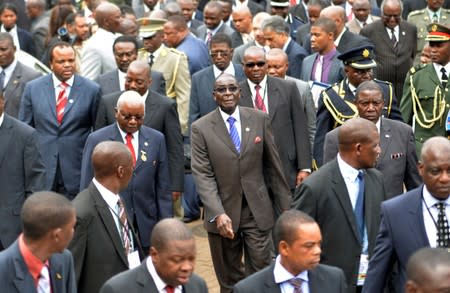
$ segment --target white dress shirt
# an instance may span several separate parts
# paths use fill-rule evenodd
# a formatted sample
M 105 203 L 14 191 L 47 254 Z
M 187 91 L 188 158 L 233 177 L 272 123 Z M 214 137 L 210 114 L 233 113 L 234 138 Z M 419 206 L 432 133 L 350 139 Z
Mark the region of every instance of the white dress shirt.
M 308 272 L 304 271 L 296 276 L 292 275 L 289 271 L 286 270 L 280 262 L 280 255 L 278 255 L 275 261 L 274 272 L 273 270 L 275 283 L 279 284 L 282 293 L 290 293 L 294 292 L 294 288 L 288 281 L 293 278 L 300 278 L 303 282 L 301 286 L 302 293 L 310 293 L 309 286 Z
M 146 265 L 149 272 L 155 284 L 158 291 L 158 293 L 165 293 L 167 292 L 165 288 L 167 287 L 167 285 L 159 276 L 153 264 L 151 257 L 149 255 L 146 260 Z M 176 287 L 175 288 L 174 293 L 182 293 L 182 286 L 180 285 Z
M 222 118 L 227 128 L 228 132 L 230 132 L 230 125 L 228 121 L 227 120 L 230 116 L 234 118 L 235 120 L 234 126 L 236 127 L 240 141 L 242 141 L 242 137 L 241 132 L 242 134 L 241 127 L 241 122 L 240 117 L 239 106 L 237 106 L 234 112 L 230 115 L 224 112 L 219 108 Z
M 267 113 L 269 113 L 268 95 L 267 92 L 267 74 L 262 81 L 259 84 L 260 87 L 259 92 L 264 103 Z M 253 107 L 256 108 L 255 103 L 255 98 L 256 92 L 255 88 L 256 84 L 251 81 L 248 78 L 247 80 L 252 96 Z
M 437 230 L 436 225 L 437 223 L 439 210 L 434 204 L 441 202 L 431 195 L 425 184 L 423 190 L 423 196 L 422 209 L 426 233 L 431 247 L 436 247 L 437 243 Z M 444 201 L 440 201 L 446 203 L 445 213 L 446 213 L 447 220 L 450 220 L 450 197 Z

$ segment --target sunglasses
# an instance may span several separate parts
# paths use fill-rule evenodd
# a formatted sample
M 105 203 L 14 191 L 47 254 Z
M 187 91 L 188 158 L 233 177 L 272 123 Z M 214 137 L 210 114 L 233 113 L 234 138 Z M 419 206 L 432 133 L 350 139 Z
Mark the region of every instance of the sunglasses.
M 251 62 L 243 64 L 246 66 L 244 67 L 251 68 L 252 68 L 256 66 L 261 67 L 265 66 L 266 62 L 265 61 L 262 61 L 258 62 Z
M 227 92 L 227 91 L 231 93 L 234 93 L 238 91 L 240 89 L 236 86 L 231 86 L 227 87 L 221 87 L 215 88 L 215 90 L 214 91 L 220 94 L 226 94 Z

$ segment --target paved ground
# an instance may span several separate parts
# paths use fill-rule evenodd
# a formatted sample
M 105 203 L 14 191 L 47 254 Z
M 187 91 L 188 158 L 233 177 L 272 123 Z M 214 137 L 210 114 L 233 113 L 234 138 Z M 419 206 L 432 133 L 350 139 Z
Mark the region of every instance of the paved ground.
M 188 227 L 191 228 L 195 236 L 197 249 L 197 255 L 195 272 L 202 277 L 203 277 L 207 284 L 208 285 L 209 293 L 219 293 L 220 289 L 215 275 L 211 259 L 209 246 L 207 238 L 207 234 L 203 226 L 202 220 L 198 220 L 188 224 Z

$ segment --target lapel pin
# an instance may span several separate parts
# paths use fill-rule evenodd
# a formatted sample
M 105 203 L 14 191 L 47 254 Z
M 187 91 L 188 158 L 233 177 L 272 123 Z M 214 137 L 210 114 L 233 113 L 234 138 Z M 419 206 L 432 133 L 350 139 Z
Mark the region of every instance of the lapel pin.
M 19 82 L 19 80 L 15 80 L 14 79 L 13 84 L 18 84 Z
M 405 36 L 406 35 L 405 31 L 402 31 L 402 35 Z
M 144 142 L 144 146 L 148 146 L 148 142 Z
M 254 142 L 256 144 L 260 143 L 261 142 L 261 138 L 258 136 L 256 136 Z
M 390 135 L 389 134 L 385 134 L 386 139 L 387 138 L 390 138 Z
M 73 99 L 69 99 L 69 103 L 73 103 L 75 101 Z
M 147 162 L 147 155 L 145 151 L 141 150 L 141 160 L 145 162 L 146 160 Z
M 246 132 L 249 132 L 250 130 L 249 126 L 248 128 L 247 126 L 245 129 Z
M 155 160 L 153 160 L 152 164 L 153 162 L 153 166 L 156 166 L 157 161 Z
M 62 280 L 62 275 L 60 273 L 56 273 L 56 277 L 58 280 Z

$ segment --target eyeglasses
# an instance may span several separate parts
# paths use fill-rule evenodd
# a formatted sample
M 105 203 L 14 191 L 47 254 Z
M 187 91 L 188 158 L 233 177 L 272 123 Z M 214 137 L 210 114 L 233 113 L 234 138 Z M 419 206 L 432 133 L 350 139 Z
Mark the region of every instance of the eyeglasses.
M 396 19 L 400 19 L 401 15 L 399 14 L 395 14 L 397 15 L 382 15 L 383 18 L 388 19 L 392 18 Z
M 214 91 L 220 94 L 226 94 L 227 92 L 227 91 L 231 93 L 234 93 L 238 91 L 239 89 L 239 87 L 235 86 L 231 86 L 227 87 L 219 87 L 214 89 Z
M 261 67 L 265 66 L 266 62 L 265 61 L 262 61 L 258 62 L 252 62 L 243 64 L 246 66 L 244 67 L 251 68 L 252 68 L 256 66 Z
M 129 121 L 133 119 L 133 117 L 136 121 L 140 121 L 144 119 L 144 115 L 139 114 L 133 115 L 132 115 L 128 113 L 124 113 L 120 111 L 119 112 L 120 116 L 121 114 L 122 119 Z
M 230 52 L 226 51 L 211 51 L 210 53 L 211 57 L 213 57 L 214 58 L 219 56 L 219 55 L 223 57 L 228 57 L 230 54 Z

